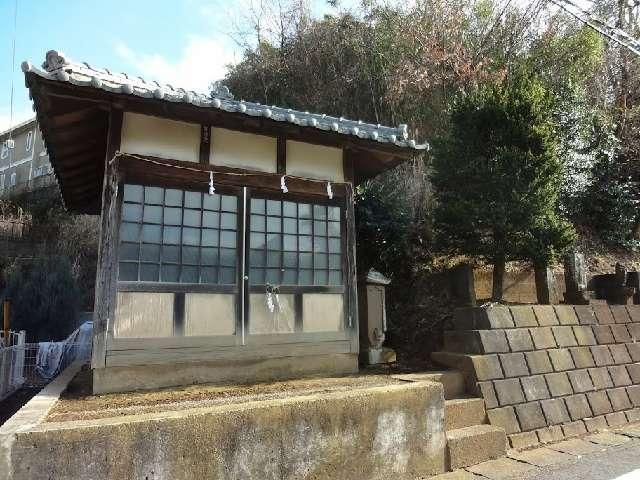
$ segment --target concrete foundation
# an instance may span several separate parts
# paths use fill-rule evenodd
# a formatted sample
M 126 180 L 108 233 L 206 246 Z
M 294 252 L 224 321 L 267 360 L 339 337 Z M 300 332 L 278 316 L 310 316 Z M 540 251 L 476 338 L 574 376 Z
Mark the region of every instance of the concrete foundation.
M 153 389 L 164 387 L 204 383 L 238 383 L 259 382 L 280 379 L 298 378 L 313 375 L 336 376 L 358 373 L 358 354 L 324 354 L 290 357 L 266 358 L 268 359 L 224 360 L 212 362 L 198 362 L 151 365 L 137 365 L 93 369 L 93 390 L 95 394 Z
M 442 385 L 430 381 L 366 388 L 212 407 L 93 420 L 15 425 L 11 432 L 0 430 L 0 440 L 4 448 L 0 466 L 0 478 L 16 480 L 63 479 L 194 479 L 341 479 L 409 479 L 444 472 L 445 466 L 444 400 Z

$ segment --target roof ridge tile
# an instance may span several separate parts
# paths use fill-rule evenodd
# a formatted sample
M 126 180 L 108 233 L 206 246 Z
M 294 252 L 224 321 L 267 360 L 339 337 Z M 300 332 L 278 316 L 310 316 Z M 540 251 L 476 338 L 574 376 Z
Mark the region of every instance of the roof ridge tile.
M 237 112 L 255 117 L 260 116 L 277 121 L 284 121 L 298 125 L 368 139 L 382 143 L 391 143 L 399 147 L 421 150 L 428 149 L 428 144 L 417 144 L 415 140 L 409 139 L 408 124 L 401 124 L 395 127 L 367 123 L 360 120 L 354 120 L 306 111 L 300 111 L 289 108 L 263 105 L 259 103 L 235 99 L 228 87 L 219 82 L 213 82 L 211 96 L 168 84 L 161 84 L 156 81 L 149 81 L 140 76 L 132 77 L 125 73 L 114 74 L 107 68 L 99 69 L 93 68 L 86 62 L 79 63 L 71 61 L 64 53 L 54 50 L 49 50 L 40 69 L 26 61 L 21 64 L 24 73 L 32 73 L 46 79 L 69 83 L 79 86 L 99 89 L 114 93 L 119 93 L 147 98 L 154 98 L 166 101 L 188 103 L 196 106 L 220 109 L 229 112 Z

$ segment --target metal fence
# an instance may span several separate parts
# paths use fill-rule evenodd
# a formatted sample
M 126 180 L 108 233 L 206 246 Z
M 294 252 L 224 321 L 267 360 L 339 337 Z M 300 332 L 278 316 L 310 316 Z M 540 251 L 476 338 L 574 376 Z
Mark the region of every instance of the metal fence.
M 86 343 L 54 342 L 24 343 L 24 332 L 18 332 L 19 339 L 5 347 L 0 346 L 0 402 L 19 389 L 25 387 L 44 387 L 75 360 L 80 359 L 89 361 L 90 351 Z
M 25 331 L 17 332 L 9 331 L 5 338 L 5 332 L 0 333 L 0 401 L 7 397 L 23 386 L 25 382 L 24 374 L 25 358 L 26 351 L 25 348 Z

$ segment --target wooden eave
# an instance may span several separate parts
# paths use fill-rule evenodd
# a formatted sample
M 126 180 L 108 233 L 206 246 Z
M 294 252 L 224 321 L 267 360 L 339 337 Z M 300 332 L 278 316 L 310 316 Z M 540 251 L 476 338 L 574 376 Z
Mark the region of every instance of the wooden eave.
M 100 211 L 105 158 L 107 149 L 107 136 L 110 111 L 125 111 L 155 116 L 208 126 L 223 128 L 322 145 L 342 148 L 345 153 L 345 172 L 347 180 L 357 184 L 397 165 L 417 154 L 416 150 L 359 138 L 354 136 L 281 122 L 263 117 L 251 117 L 241 113 L 229 112 L 183 103 L 175 103 L 154 98 L 146 98 L 45 79 L 30 71 L 24 76 L 35 105 L 38 120 L 66 207 L 73 212 L 95 214 Z

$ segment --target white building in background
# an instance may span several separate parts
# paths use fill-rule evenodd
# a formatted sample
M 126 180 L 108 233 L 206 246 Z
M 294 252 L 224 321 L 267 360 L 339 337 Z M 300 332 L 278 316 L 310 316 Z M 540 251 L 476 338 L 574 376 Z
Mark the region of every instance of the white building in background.
M 55 180 L 45 145 L 36 118 L 32 118 L 0 133 L 0 196 L 5 196 L 25 190 L 41 188 L 54 184 Z

